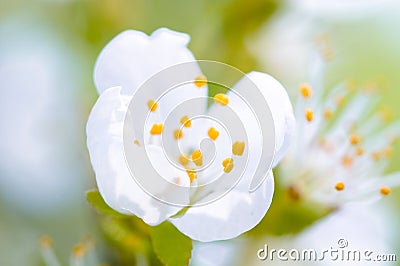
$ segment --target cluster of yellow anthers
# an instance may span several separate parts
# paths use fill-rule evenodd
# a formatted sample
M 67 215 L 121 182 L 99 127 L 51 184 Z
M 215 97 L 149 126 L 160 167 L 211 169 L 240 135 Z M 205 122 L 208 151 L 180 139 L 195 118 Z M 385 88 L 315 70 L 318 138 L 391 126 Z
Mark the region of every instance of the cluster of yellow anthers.
M 351 146 L 354 147 L 354 155 L 343 155 L 341 162 L 342 165 L 347 168 L 351 168 L 356 157 L 360 157 L 365 155 L 365 151 L 361 144 L 363 140 L 359 134 L 352 134 L 347 138 Z M 386 147 L 381 150 L 372 152 L 369 154 L 374 161 L 378 161 L 383 158 L 387 158 L 392 156 L 393 150 L 391 147 Z M 303 83 L 300 87 L 300 93 L 303 98 L 307 100 L 312 97 L 313 93 L 312 87 L 308 84 Z M 308 123 L 312 123 L 314 119 L 314 109 L 307 107 L 304 114 L 305 118 Z M 334 113 L 331 109 L 327 108 L 323 110 L 322 116 L 325 120 L 329 120 L 334 117 Z M 391 193 L 391 188 L 387 186 L 381 186 L 379 190 L 381 195 L 386 196 Z M 342 191 L 346 188 L 344 182 L 337 182 L 334 187 L 338 191 Z M 340 96 L 335 99 L 336 104 L 340 106 L 344 104 L 345 98 Z M 327 150 L 331 149 L 328 145 L 324 146 L 326 144 L 323 139 L 321 142 L 321 146 Z M 387 111 L 381 115 L 384 119 L 387 115 Z
M 191 156 L 181 154 L 178 159 L 181 165 L 185 167 L 191 182 L 197 178 L 197 173 L 195 169 L 191 168 L 187 168 L 192 161 L 195 166 L 199 167 L 203 165 L 203 156 L 202 151 L 199 149 L 192 152 Z M 175 139 L 178 140 L 184 137 L 184 129 L 192 127 L 192 123 L 189 117 L 186 115 L 180 118 L 181 128 L 175 129 L 172 133 Z M 240 156 L 244 153 L 245 145 L 244 141 L 235 141 L 232 146 L 232 154 L 236 156 Z M 229 99 L 227 95 L 223 93 L 219 93 L 214 96 L 214 103 L 223 106 L 227 106 L 229 103 Z M 156 123 L 151 126 L 150 133 L 152 135 L 162 135 L 165 126 L 161 123 Z M 227 158 L 222 162 L 222 166 L 225 173 L 231 172 L 234 166 L 234 162 L 233 158 Z M 193 80 L 195 86 L 200 89 L 204 88 L 207 83 L 207 79 L 204 75 L 200 75 Z M 153 99 L 147 101 L 147 106 L 150 112 L 156 112 L 160 104 Z M 208 131 L 208 136 L 211 140 L 216 141 L 220 134 L 218 130 L 212 127 Z M 138 146 L 140 146 L 138 139 L 133 142 Z

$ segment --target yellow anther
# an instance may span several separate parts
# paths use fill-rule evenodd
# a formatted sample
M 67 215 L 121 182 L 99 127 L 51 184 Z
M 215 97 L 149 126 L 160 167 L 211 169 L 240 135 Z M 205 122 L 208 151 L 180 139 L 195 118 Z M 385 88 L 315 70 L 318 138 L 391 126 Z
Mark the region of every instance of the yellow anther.
M 343 96 L 340 95 L 336 97 L 335 100 L 336 104 L 339 106 L 343 106 L 345 102 L 346 98 Z
M 377 162 L 378 161 L 381 159 L 382 159 L 382 155 L 381 152 L 377 151 L 373 152 L 371 154 L 372 159 Z
M 313 121 L 314 117 L 314 112 L 311 108 L 307 108 L 305 111 L 305 117 L 308 122 L 309 122 Z
M 330 109 L 326 109 L 325 108 L 324 113 L 323 115 L 326 120 L 328 120 L 332 118 L 333 117 L 333 113 Z
M 155 112 L 156 111 L 158 107 L 158 103 L 152 99 L 150 99 L 147 103 L 147 105 L 149 109 L 151 112 Z
M 383 109 L 382 107 L 380 111 L 379 109 L 379 115 L 381 119 L 385 122 L 390 122 L 388 121 L 392 120 L 393 116 L 393 110 L 391 108 L 387 107 L 383 107 Z
M 43 248 L 50 248 L 52 245 L 52 239 L 50 237 L 43 235 L 45 236 L 40 237 L 39 242 L 40 247 Z
M 356 151 L 356 155 L 358 156 L 362 156 L 364 153 L 364 149 L 361 147 L 357 147 Z
M 203 160 L 202 153 L 200 150 L 195 150 L 192 154 L 192 159 L 193 163 L 197 166 L 201 166 L 203 164 Z
M 183 133 L 182 130 L 178 129 L 174 130 L 173 134 L 175 139 L 177 139 L 177 140 L 183 137 Z
M 380 193 L 385 196 L 389 195 L 391 192 L 391 188 L 387 186 L 382 186 L 380 189 Z
M 245 143 L 241 141 L 236 141 L 232 146 L 232 152 L 234 155 L 241 156 L 243 154 L 245 146 Z
M 342 164 L 344 167 L 348 167 L 348 168 L 352 166 L 353 164 L 353 158 L 347 155 L 346 155 L 342 157 Z
M 383 147 L 382 154 L 385 158 L 389 158 L 393 156 L 394 151 L 392 147 L 385 147 L 384 149 Z
M 335 189 L 338 191 L 340 191 L 344 190 L 345 186 L 343 182 L 339 182 L 335 185 Z
M 300 88 L 300 92 L 303 97 L 307 99 L 311 97 L 313 92 L 312 93 L 312 89 L 310 85 L 308 84 L 301 84 Z
M 234 166 L 234 162 L 232 158 L 227 158 L 222 162 L 222 166 L 224 167 L 224 172 L 228 173 L 232 171 L 230 170 L 232 170 Z
M 163 131 L 163 124 L 161 123 L 156 124 L 158 123 L 154 124 L 153 125 L 150 131 L 150 134 L 155 135 L 160 135 Z
M 183 126 L 187 128 L 191 127 L 191 121 L 187 115 L 186 115 L 182 117 L 180 121 L 180 122 Z
M 140 142 L 138 140 L 134 140 L 134 144 L 138 146 L 139 148 L 141 146 Z
M 200 88 L 206 85 L 207 83 L 207 79 L 204 75 L 200 75 L 196 77 L 194 81 L 194 84 L 199 88 Z
M 211 139 L 215 141 L 218 138 L 219 134 L 219 130 L 218 132 L 215 128 L 211 127 L 208 131 L 208 135 L 210 138 Z
M 178 158 L 181 165 L 186 166 L 189 164 L 189 157 L 185 155 L 180 155 L 179 158 Z
M 359 144 L 361 140 L 360 136 L 356 134 L 354 134 L 349 137 L 350 144 L 355 145 Z
M 190 169 L 186 170 L 186 171 L 190 179 L 190 183 L 191 182 L 197 178 L 197 174 L 195 170 L 193 169 Z
M 229 101 L 229 99 L 226 94 L 221 93 L 214 95 L 214 102 L 223 106 L 224 106 L 228 105 Z
M 85 256 L 87 250 L 85 245 L 81 243 L 77 244 L 72 248 L 72 255 L 77 258 L 79 258 Z

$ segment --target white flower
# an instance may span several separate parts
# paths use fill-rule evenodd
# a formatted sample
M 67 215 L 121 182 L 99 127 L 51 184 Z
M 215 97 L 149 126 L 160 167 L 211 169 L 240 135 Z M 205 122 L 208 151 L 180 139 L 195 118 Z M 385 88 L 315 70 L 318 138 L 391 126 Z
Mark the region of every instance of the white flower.
M 186 46 L 190 40 L 188 35 L 160 28 L 150 36 L 138 31 L 125 31 L 113 39 L 105 48 L 99 57 L 95 68 L 94 79 L 100 96 L 90 115 L 87 127 L 87 143 L 99 190 L 107 204 L 121 213 L 133 214 L 143 219 L 148 225 L 156 225 L 168 219 L 182 232 L 195 240 L 208 241 L 233 238 L 255 226 L 267 212 L 273 196 L 273 173 L 269 170 L 266 180 L 251 194 L 249 188 L 258 165 L 261 151 L 267 152 L 266 162 L 262 162 L 263 170 L 276 165 L 283 156 L 293 135 L 294 121 L 291 104 L 285 90 L 280 83 L 267 74 L 253 72 L 242 78 L 233 88 L 236 93 L 245 94 L 249 102 L 258 101 L 257 97 L 268 103 L 272 116 L 265 112 L 260 119 L 271 119 L 267 136 L 262 136 L 258 122 L 249 108 L 234 92 L 214 96 L 215 103 L 207 110 L 208 91 L 205 79 L 191 52 Z M 186 62 L 192 62 L 178 74 L 192 81 L 180 87 L 159 100 L 154 97 L 168 91 L 169 86 L 162 82 L 146 90 L 138 92 L 139 88 L 149 79 L 161 71 Z M 240 121 L 240 125 L 229 119 L 222 126 L 210 120 L 192 119 L 197 114 L 223 119 L 230 116 L 229 110 L 234 110 Z M 158 199 L 145 192 L 137 182 L 137 177 L 154 189 Z M 237 175 L 241 170 L 244 175 L 233 189 L 225 194 L 227 187 L 233 186 L 230 177 Z M 175 107 L 189 101 L 190 107 L 174 114 Z M 222 181 L 206 189 L 201 187 L 219 176 Z M 178 153 L 169 151 L 166 146 L 179 146 Z M 156 185 L 158 175 L 165 179 Z M 269 108 L 265 106 L 250 106 L 255 109 Z M 181 169 L 168 160 L 182 164 Z M 144 128 L 134 121 L 143 121 Z M 242 128 L 249 137 L 246 141 Z M 233 129 L 226 132 L 223 126 Z M 210 159 L 215 151 L 215 161 Z M 249 160 L 245 171 L 246 163 L 243 157 Z M 134 106 L 128 106 L 131 101 L 135 102 Z M 199 169 L 207 164 L 205 171 Z M 149 155 L 149 163 L 145 158 Z M 172 122 L 166 123 L 169 118 Z
M 400 132 L 399 122 L 395 123 L 388 123 L 388 110 L 384 109 L 375 113 L 377 100 L 379 96 L 379 90 L 376 84 L 372 83 L 359 87 L 353 82 L 345 82 L 330 90 L 326 90 L 322 82 L 323 78 L 324 60 L 320 56 L 310 79 L 310 84 L 301 84 L 295 109 L 295 116 L 297 120 L 297 139 L 281 164 L 283 184 L 290 188 L 290 194 L 295 198 L 299 197 L 312 200 L 336 208 L 353 201 L 373 202 L 382 197 L 390 194 L 391 188 L 400 184 L 400 172 L 388 174 L 386 172 L 389 161 L 393 153 L 393 144 L 398 139 Z

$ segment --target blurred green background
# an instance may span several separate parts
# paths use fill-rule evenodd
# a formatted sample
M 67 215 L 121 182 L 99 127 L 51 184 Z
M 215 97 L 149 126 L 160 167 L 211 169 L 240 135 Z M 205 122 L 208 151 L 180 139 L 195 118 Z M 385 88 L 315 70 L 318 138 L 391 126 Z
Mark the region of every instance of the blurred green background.
M 0 265 L 43 265 L 37 241 L 43 233 L 53 238 L 57 253 L 63 262 L 67 263 L 73 245 L 90 235 L 102 242 L 98 226 L 98 217 L 86 201 L 84 192 L 96 185 L 88 156 L 85 140 L 85 128 L 87 117 L 98 96 L 92 81 L 92 74 L 95 61 L 102 48 L 116 35 L 126 29 L 137 29 L 149 34 L 161 26 L 191 34 L 190 48 L 197 59 L 210 59 L 228 63 L 246 72 L 256 70 L 270 73 L 283 83 L 291 95 L 295 95 L 300 83 L 307 81 L 316 37 L 321 34 L 328 36 L 334 58 L 329 62 L 325 83 L 329 87 L 344 80 L 353 79 L 360 83 L 377 80 L 382 84 L 380 104 L 392 109 L 393 119 L 400 119 L 400 33 L 400 5 L 394 1 L 337 1 L 296 1 L 260 0 L 249 1 L 229 0 L 216 1 L 108 0 L 18 0 L 12 1 L 0 0 L 0 70 L 2 139 L 0 169 Z M 394 195 L 382 203 L 391 207 L 398 219 L 400 213 L 396 204 L 400 198 Z M 400 158 L 397 152 L 390 166 L 391 171 L 400 170 L 398 162 Z M 107 260 L 103 247 L 100 243 L 98 256 Z

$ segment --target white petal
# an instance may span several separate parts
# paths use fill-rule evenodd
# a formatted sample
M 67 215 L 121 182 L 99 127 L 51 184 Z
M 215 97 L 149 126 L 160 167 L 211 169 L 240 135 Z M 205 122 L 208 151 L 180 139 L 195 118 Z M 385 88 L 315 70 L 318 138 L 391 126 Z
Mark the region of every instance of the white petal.
M 218 164 L 223 158 L 218 158 L 218 152 L 224 156 L 231 153 L 231 143 L 238 141 L 245 141 L 247 154 L 236 158 L 234 162 L 239 162 L 247 159 L 247 167 L 244 176 L 248 178 L 247 183 L 250 190 L 254 190 L 260 184 L 272 167 L 276 165 L 284 155 L 294 134 L 295 123 L 291 103 L 285 90 L 281 84 L 272 77 L 266 74 L 257 72 L 251 72 L 241 79 L 232 89 L 227 95 L 230 103 L 226 106 L 213 105 L 210 109 L 208 115 L 221 121 L 229 130 L 228 138 L 221 135 L 215 143 L 217 146 L 217 160 Z M 212 125 L 222 133 L 223 127 L 216 124 Z M 242 131 L 243 127 L 246 130 L 244 135 Z M 237 119 L 232 113 L 236 113 Z M 244 181 L 243 185 L 247 185 Z
M 207 85 L 199 88 L 192 82 L 201 74 L 200 68 L 193 55 L 186 46 L 190 39 L 188 35 L 163 28 L 155 31 L 150 37 L 141 32 L 131 30 L 123 32 L 116 37 L 104 48 L 97 61 L 94 73 L 95 84 L 101 94 L 105 89 L 116 86 L 122 86 L 122 94 L 133 95 L 132 104 L 132 115 L 139 130 L 143 131 L 148 111 L 147 102 L 151 99 L 157 101 L 159 106 L 156 113 L 151 113 L 144 132 L 148 133 L 154 121 L 161 123 L 167 120 L 174 129 L 180 126 L 179 121 L 182 116 L 187 115 L 191 116 L 204 113 L 207 106 L 207 96 L 208 92 Z M 185 102 L 190 107 L 180 112 L 170 112 Z M 142 133 L 135 132 L 137 137 L 142 139 Z M 148 134 L 143 134 L 146 141 L 150 138 Z
M 271 203 L 274 189 L 273 175 L 271 171 L 267 179 L 257 190 L 251 193 L 247 192 L 243 192 L 234 189 L 221 198 L 208 204 L 201 206 L 197 206 L 189 208 L 186 213 L 179 217 L 169 219 L 179 230 L 193 239 L 205 242 L 228 239 L 233 238 L 251 229 L 259 223 L 266 213 Z M 209 200 L 205 197 L 204 201 Z
M 252 72 L 247 75 L 255 83 L 260 90 L 268 104 L 270 109 L 271 110 L 275 125 L 275 131 L 276 153 L 274 158 L 273 167 L 278 164 L 285 154 L 295 135 L 295 120 L 292 105 L 288 95 L 284 87 L 273 77 L 264 73 L 256 72 Z
M 137 215 L 147 223 L 152 225 L 157 224 L 179 211 L 180 207 L 172 206 L 155 199 L 141 189 L 132 177 L 126 162 L 124 155 L 123 135 L 124 125 L 128 102 L 130 98 L 120 94 L 122 88 L 116 87 L 107 90 L 102 93 L 92 110 L 87 126 L 87 143 L 91 160 L 96 176 L 96 180 L 101 194 L 108 205 L 114 209 L 122 213 L 131 213 Z M 163 154 L 160 147 L 149 149 L 150 156 L 156 156 L 158 160 L 158 170 L 173 174 L 181 175 L 182 173 L 177 171 L 166 162 L 160 158 L 159 154 Z M 177 195 L 180 197 L 186 197 L 188 200 L 188 191 L 185 195 Z M 141 165 L 141 161 L 137 161 L 137 165 Z

